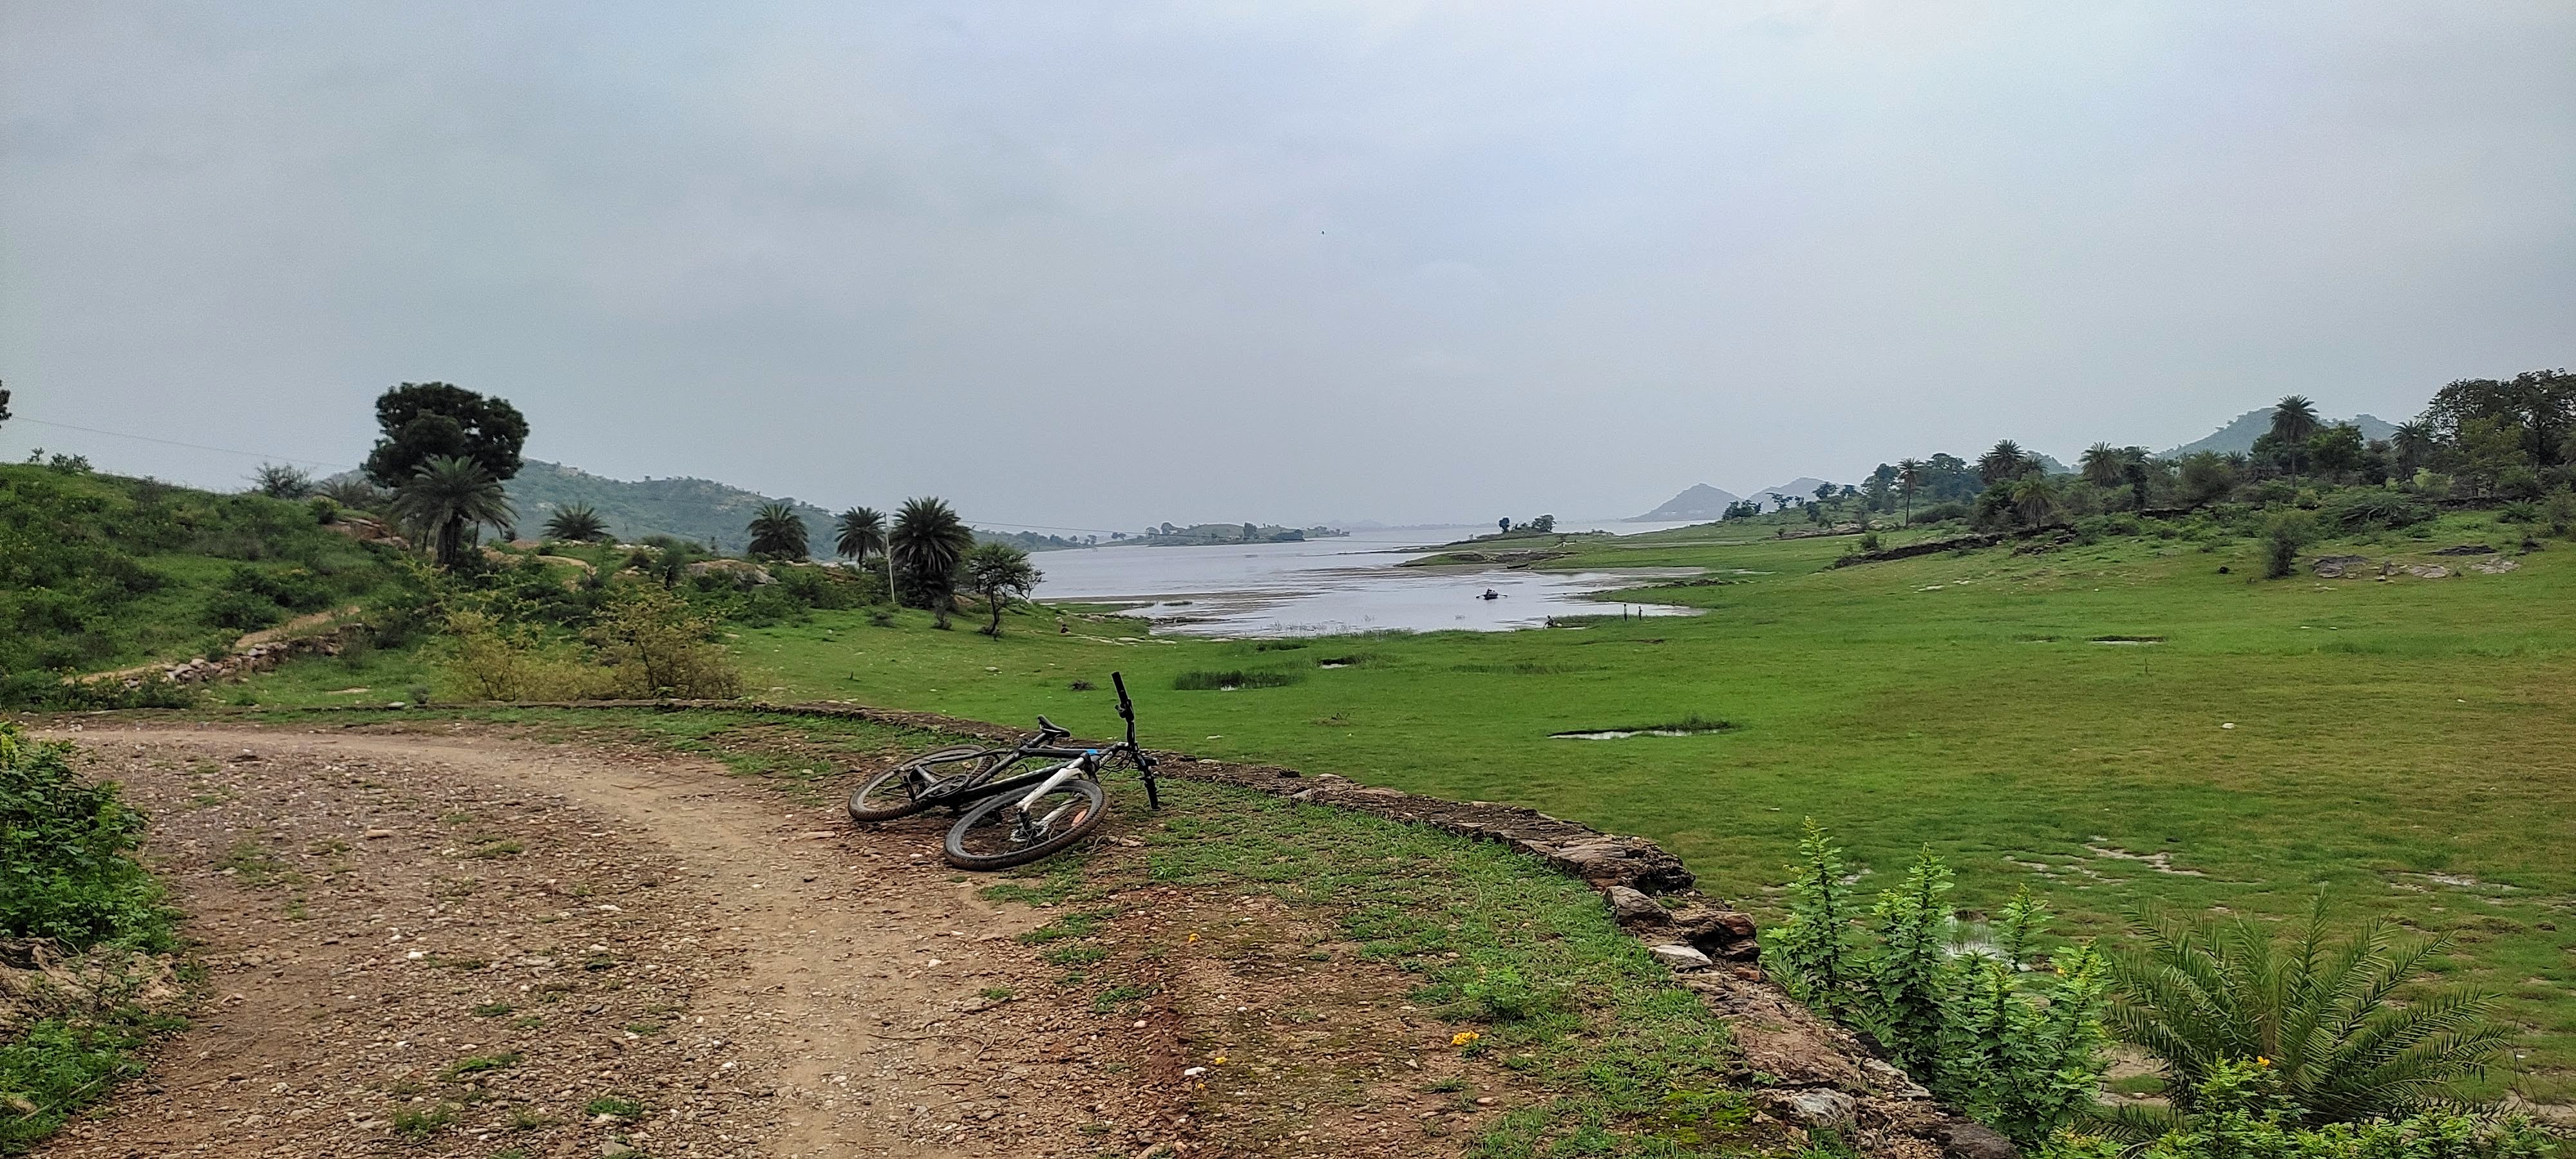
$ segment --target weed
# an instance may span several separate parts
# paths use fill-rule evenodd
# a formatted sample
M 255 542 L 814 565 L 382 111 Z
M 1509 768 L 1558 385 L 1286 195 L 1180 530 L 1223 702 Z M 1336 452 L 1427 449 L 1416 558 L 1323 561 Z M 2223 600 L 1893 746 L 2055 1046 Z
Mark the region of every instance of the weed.
M 443 1072 L 443 1076 L 452 1081 L 469 1075 L 508 1068 L 517 1065 L 523 1057 L 514 1051 L 488 1055 L 470 1056 L 453 1064 Z
M 459 1109 L 456 1105 L 442 1102 L 426 1108 L 406 1108 L 396 1111 L 392 1118 L 392 1127 L 397 1134 L 416 1139 L 428 1136 L 453 1124 L 458 1117 Z
M 1173 678 L 1172 687 L 1180 691 L 1206 690 L 1227 691 L 1250 688 L 1276 688 L 1298 683 L 1304 679 L 1303 673 L 1291 671 L 1248 670 L 1194 670 L 1180 673 Z
M 628 1121 L 635 1121 L 643 1118 L 644 1108 L 640 1102 L 626 1097 L 611 1095 L 603 1095 L 592 1098 L 584 1107 L 585 1113 L 594 1116 L 607 1116 Z

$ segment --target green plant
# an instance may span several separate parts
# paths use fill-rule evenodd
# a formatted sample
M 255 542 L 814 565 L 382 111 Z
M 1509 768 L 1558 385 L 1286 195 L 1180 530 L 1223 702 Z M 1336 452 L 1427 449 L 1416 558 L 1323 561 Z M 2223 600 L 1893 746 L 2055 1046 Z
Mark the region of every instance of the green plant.
M 595 1116 L 608 1116 L 629 1121 L 641 1119 L 645 1109 L 640 1102 L 626 1097 L 613 1095 L 602 1095 L 589 1100 L 584 1107 L 585 1113 Z
M 2326 901 L 2320 895 L 2303 924 L 2280 935 L 2257 921 L 2185 921 L 2143 908 L 2130 921 L 2142 947 L 2112 956 L 2117 992 L 2108 1020 L 2117 1033 L 2163 1062 L 2176 1111 L 2192 1112 L 2198 1091 L 2229 1062 L 2259 1058 L 2277 1076 L 2295 1122 L 2309 1124 L 2408 1114 L 2463 1100 L 2465 1082 L 2479 1077 L 2509 1049 L 2511 1031 L 2487 1018 L 2499 1000 L 2492 994 L 2461 987 L 2412 992 L 2416 976 L 2452 947 L 2448 936 L 2400 942 L 2387 922 L 2372 920 L 2339 939 L 2331 932 Z M 2170 1124 L 2138 1107 L 2126 1107 L 2132 1134 Z
M 1283 687 L 1303 681 L 1303 674 L 1295 671 L 1235 670 L 1212 671 L 1199 670 L 1180 673 L 1173 680 L 1172 687 L 1176 690 L 1222 691 L 1251 688 Z
M 2302 511 L 2285 511 L 2273 515 L 2266 523 L 2263 539 L 2266 579 L 2286 578 L 2294 572 L 2299 551 L 2316 537 L 2314 518 Z
M 1798 1000 L 1831 1016 L 1850 1007 L 1849 987 L 1857 981 L 1852 920 L 1857 913 L 1838 848 L 1814 819 L 1805 819 L 1789 886 L 1788 917 L 1760 932 L 1764 964 Z
M 17 724 L 0 722 L 0 936 L 53 939 L 72 951 L 106 943 L 158 948 L 168 943 L 172 919 L 159 886 L 133 854 L 143 833 L 145 817 L 125 805 L 114 783 L 87 783 L 70 766 L 70 745 L 29 740 Z
M 1916 858 L 1899 888 L 1883 891 L 1872 911 L 1872 929 L 1879 944 L 1863 982 L 1865 994 L 1859 1016 L 1888 1049 L 1894 1061 L 1918 1073 L 1929 1073 L 1939 1058 L 1946 1003 L 1955 983 L 1947 954 L 1949 911 L 1942 897 L 1953 887 L 1951 870 L 1926 847 Z
M 441 1102 L 422 1108 L 405 1108 L 396 1112 L 392 1118 L 392 1127 L 397 1134 L 412 1138 L 422 1138 L 435 1133 L 453 1124 L 458 1117 L 458 1108 L 453 1104 Z
M 453 1080 L 485 1072 L 509 1068 L 518 1064 L 523 1057 L 515 1052 L 504 1052 L 490 1055 L 470 1056 L 451 1065 L 443 1073 L 443 1077 Z
M 648 585 L 624 585 L 596 618 L 587 634 L 609 672 L 616 694 L 631 698 L 674 697 L 720 699 L 740 694 L 742 678 L 729 659 L 707 639 L 715 633 L 715 619 L 697 612 L 673 592 Z
M 2531 1120 L 2518 1116 L 2481 1116 L 2450 1109 L 2431 1110 L 2396 1119 L 2377 1118 L 2357 1123 L 2300 1124 L 2279 1070 L 2264 1059 L 2227 1059 L 2215 1065 L 2187 1100 L 2196 1110 L 2153 1139 L 2125 1145 L 2118 1137 L 2070 1132 L 2059 1133 L 2036 1152 L 2040 1159 L 2317 1159 L 2546 1159 L 2560 1151 L 2559 1144 Z
M 569 542 L 590 542 L 607 538 L 607 527 L 605 521 L 594 508 L 586 504 L 572 504 L 561 508 L 548 518 L 545 531 L 548 537 Z
M 886 543 L 884 514 L 862 505 L 842 512 L 835 520 L 835 553 L 863 564 L 870 553 L 884 550 Z

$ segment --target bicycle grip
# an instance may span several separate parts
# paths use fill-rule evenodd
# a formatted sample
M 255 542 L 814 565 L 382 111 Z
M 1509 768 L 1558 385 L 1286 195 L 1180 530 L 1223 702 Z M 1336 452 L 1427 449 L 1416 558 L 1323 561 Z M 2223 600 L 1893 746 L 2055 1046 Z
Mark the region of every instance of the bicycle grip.
M 1123 682 L 1123 673 L 1113 672 L 1112 677 L 1118 700 L 1118 710 L 1123 719 L 1133 720 L 1132 703 Z

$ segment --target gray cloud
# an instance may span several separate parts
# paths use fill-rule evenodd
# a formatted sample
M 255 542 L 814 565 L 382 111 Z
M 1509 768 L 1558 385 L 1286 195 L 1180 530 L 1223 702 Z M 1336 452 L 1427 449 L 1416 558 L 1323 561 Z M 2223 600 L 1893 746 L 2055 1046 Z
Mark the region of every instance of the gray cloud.
M 25 417 L 338 462 L 363 454 L 372 394 L 398 380 L 444 379 L 513 398 L 537 426 L 530 453 L 617 475 L 699 474 L 833 505 L 940 492 L 980 519 L 1103 528 L 1166 519 L 1424 518 L 1640 511 L 1695 480 L 1739 489 L 2011 436 L 2062 455 L 2096 439 L 2170 446 L 2293 389 L 2337 412 L 2411 413 L 2445 379 L 2566 363 L 2576 326 L 2576 11 L 2562 4 L 1992 5 L 1491 6 L 937 5 L 223 6 L 15 3 L 0 15 L 0 363 Z M 104 463 L 220 483 L 247 461 L 12 423 L 0 444 L 86 448 Z

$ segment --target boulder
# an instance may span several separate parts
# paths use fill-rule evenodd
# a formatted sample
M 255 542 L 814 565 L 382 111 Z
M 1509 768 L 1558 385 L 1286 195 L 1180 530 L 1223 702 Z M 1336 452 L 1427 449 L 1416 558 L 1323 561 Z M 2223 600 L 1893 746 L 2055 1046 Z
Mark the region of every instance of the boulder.
M 2403 567 L 2404 574 L 2418 578 L 2433 579 L 2446 578 L 2452 574 L 2447 568 L 2437 565 L 2416 564 Z
M 2438 556 L 2472 556 L 2496 554 L 2497 548 L 2480 543 L 2478 544 L 2465 544 L 2434 550 L 2430 554 Z
M 2518 561 L 2508 558 L 2498 558 L 2483 560 L 2471 566 L 2477 571 L 2483 574 L 2502 574 L 2516 570 L 2520 565 Z
M 2318 557 L 2313 564 L 2314 574 L 2319 578 L 2335 579 L 2344 578 L 2349 574 L 2356 574 L 2361 570 L 2360 566 L 2370 563 L 2366 557 L 2355 555 L 2331 555 Z
M 2018 1159 L 2019 1149 L 2007 1138 L 1988 1127 L 1971 1121 L 1958 1120 L 1949 1123 L 1944 1141 L 1946 1154 L 1956 1159 Z
M 1811 1130 L 1847 1131 L 1855 1123 L 1859 1102 L 1853 1095 L 1829 1088 L 1765 1090 L 1761 1096 L 1764 1108 L 1776 1117 Z
M 731 559 L 717 559 L 690 563 L 685 570 L 693 577 L 716 575 L 728 576 L 740 582 L 755 586 L 771 584 L 777 582 L 767 569 L 748 561 Z
M 1711 956 L 1748 961 L 1758 955 L 1755 924 L 1748 914 L 1695 903 L 1667 915 L 1667 920 L 1684 942 Z
M 1643 892 L 1623 885 L 1613 885 L 1604 891 L 1604 899 L 1617 922 L 1624 926 L 1648 924 L 1662 924 L 1669 919 L 1664 908 Z

